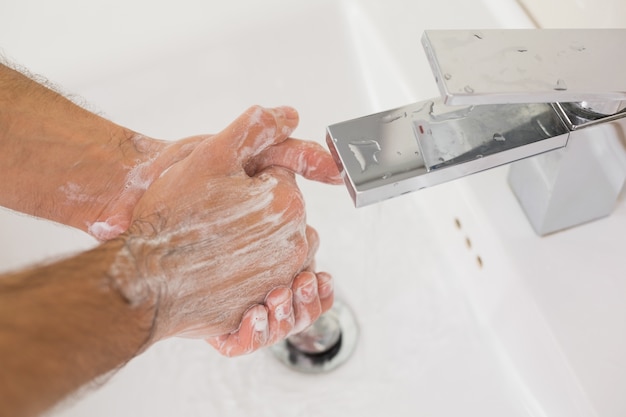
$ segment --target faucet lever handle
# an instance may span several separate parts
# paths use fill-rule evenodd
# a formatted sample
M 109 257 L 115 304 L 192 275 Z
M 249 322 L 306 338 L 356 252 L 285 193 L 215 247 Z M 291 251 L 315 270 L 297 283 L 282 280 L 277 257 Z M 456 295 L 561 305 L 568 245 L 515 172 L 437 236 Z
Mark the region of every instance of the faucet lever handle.
M 622 53 L 626 40 L 626 29 L 515 29 L 511 30 L 430 30 L 423 33 L 422 42 L 444 102 L 449 105 L 574 102 L 609 103 L 613 114 L 621 109 L 621 101 L 626 100 L 626 54 Z

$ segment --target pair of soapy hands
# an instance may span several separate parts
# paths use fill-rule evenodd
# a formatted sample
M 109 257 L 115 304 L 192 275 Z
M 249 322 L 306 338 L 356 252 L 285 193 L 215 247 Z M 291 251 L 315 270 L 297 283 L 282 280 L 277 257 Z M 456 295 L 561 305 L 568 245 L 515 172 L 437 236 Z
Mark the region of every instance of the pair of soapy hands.
M 290 107 L 267 109 L 256 106 L 249 109 L 224 130 L 216 135 L 197 136 L 176 142 L 164 142 L 146 138 L 136 138 L 135 146 L 151 156 L 136 174 L 145 184 L 145 189 L 131 187 L 116 200 L 107 205 L 90 231 L 101 240 L 111 239 L 123 232 L 128 258 L 136 262 L 138 279 L 121 279 L 117 284 L 129 300 L 142 300 L 146 293 L 157 294 L 158 303 L 154 340 L 175 336 L 204 338 L 221 353 L 230 356 L 240 355 L 274 343 L 305 328 L 333 304 L 333 286 L 330 274 L 315 271 L 314 257 L 319 240 L 315 230 L 306 225 L 304 202 L 294 175 L 333 184 L 342 182 L 337 169 L 329 154 L 319 144 L 289 138 L 298 123 L 298 113 Z M 106 224 L 104 229 L 94 226 Z

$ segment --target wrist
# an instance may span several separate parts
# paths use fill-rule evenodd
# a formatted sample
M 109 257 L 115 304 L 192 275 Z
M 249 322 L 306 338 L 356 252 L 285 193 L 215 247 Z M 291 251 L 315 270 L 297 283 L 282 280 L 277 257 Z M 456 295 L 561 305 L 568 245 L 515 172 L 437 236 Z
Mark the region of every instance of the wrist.
M 101 240 L 107 240 L 123 232 L 130 222 L 133 207 L 153 177 L 148 168 L 160 150 L 165 146 L 163 142 L 149 139 L 86 110 L 52 90 L 16 71 L 0 65 L 0 155 L 3 177 L 0 187 L 0 204 L 17 211 L 44 218 L 91 232 Z M 106 233 L 106 228 L 113 229 L 114 233 Z
M 146 246 L 141 243 L 139 238 L 124 233 L 117 238 L 107 242 L 102 245 L 112 248 L 115 252 L 106 274 L 108 287 L 117 295 L 131 314 L 141 321 L 141 328 L 147 329 L 145 349 L 162 338 L 157 331 L 159 314 L 162 299 L 163 289 L 161 283 L 165 282 L 154 272 L 155 268 L 149 263 L 156 258 L 146 252 Z
M 32 409 L 31 415 L 37 414 L 99 376 L 115 370 L 149 347 L 154 342 L 153 338 L 156 304 L 150 303 L 130 304 L 111 283 L 112 272 L 125 242 L 116 239 L 73 257 L 32 269 L 4 275 L 0 278 L 0 358 L 11 358 L 3 363 L 0 372 L 0 390 L 3 394 L 3 409 Z M 32 394 L 37 391 L 36 399 Z

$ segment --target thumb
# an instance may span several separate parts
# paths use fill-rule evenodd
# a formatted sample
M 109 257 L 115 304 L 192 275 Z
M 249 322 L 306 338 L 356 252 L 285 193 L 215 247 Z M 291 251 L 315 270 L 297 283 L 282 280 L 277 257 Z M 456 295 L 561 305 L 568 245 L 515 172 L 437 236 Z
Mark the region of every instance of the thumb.
M 271 166 L 275 166 L 287 169 L 308 179 L 331 184 L 342 184 L 343 181 L 338 169 L 331 155 L 318 143 L 289 138 L 279 144 L 270 147 L 251 159 L 245 168 L 248 175 L 252 176 Z

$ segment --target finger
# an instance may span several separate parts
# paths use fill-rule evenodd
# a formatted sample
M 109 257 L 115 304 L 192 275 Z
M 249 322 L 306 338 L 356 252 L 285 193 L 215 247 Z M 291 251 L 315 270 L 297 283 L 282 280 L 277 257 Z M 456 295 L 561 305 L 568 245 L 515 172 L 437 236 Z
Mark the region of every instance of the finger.
M 268 313 L 266 307 L 262 305 L 255 305 L 246 311 L 242 319 L 239 329 L 229 334 L 206 339 L 206 341 L 222 354 L 230 357 L 237 356 L 249 353 L 266 345 L 269 337 Z
M 271 345 L 288 336 L 293 329 L 295 318 L 293 306 L 293 294 L 290 288 L 283 287 L 272 290 L 268 295 L 265 303 L 268 310 L 269 336 L 267 344 Z
M 318 283 L 316 275 L 308 270 L 299 274 L 294 280 L 292 287 L 294 295 L 294 303 L 293 303 L 295 318 L 293 333 L 298 333 L 310 326 L 320 315 L 322 310 L 318 292 Z
M 334 284 L 333 279 L 331 275 L 325 272 L 317 272 L 318 287 L 318 291 L 321 307 L 322 313 L 326 312 L 332 307 L 334 300 Z
M 235 162 L 244 166 L 248 163 L 249 159 L 257 155 L 268 147 L 282 142 L 288 138 L 298 125 L 298 115 L 295 109 L 288 107 L 281 107 L 269 109 L 258 106 L 253 106 L 240 116 L 224 130 L 213 137 L 212 143 L 220 149 L 230 149 Z M 210 149 L 216 149 L 212 146 L 206 147 Z
M 336 165 L 331 155 L 318 143 L 289 138 L 284 141 L 269 147 L 252 159 L 245 168 L 247 173 L 252 176 L 261 171 L 271 166 L 278 166 L 289 170 L 308 179 L 331 184 L 342 184 L 343 181 Z

